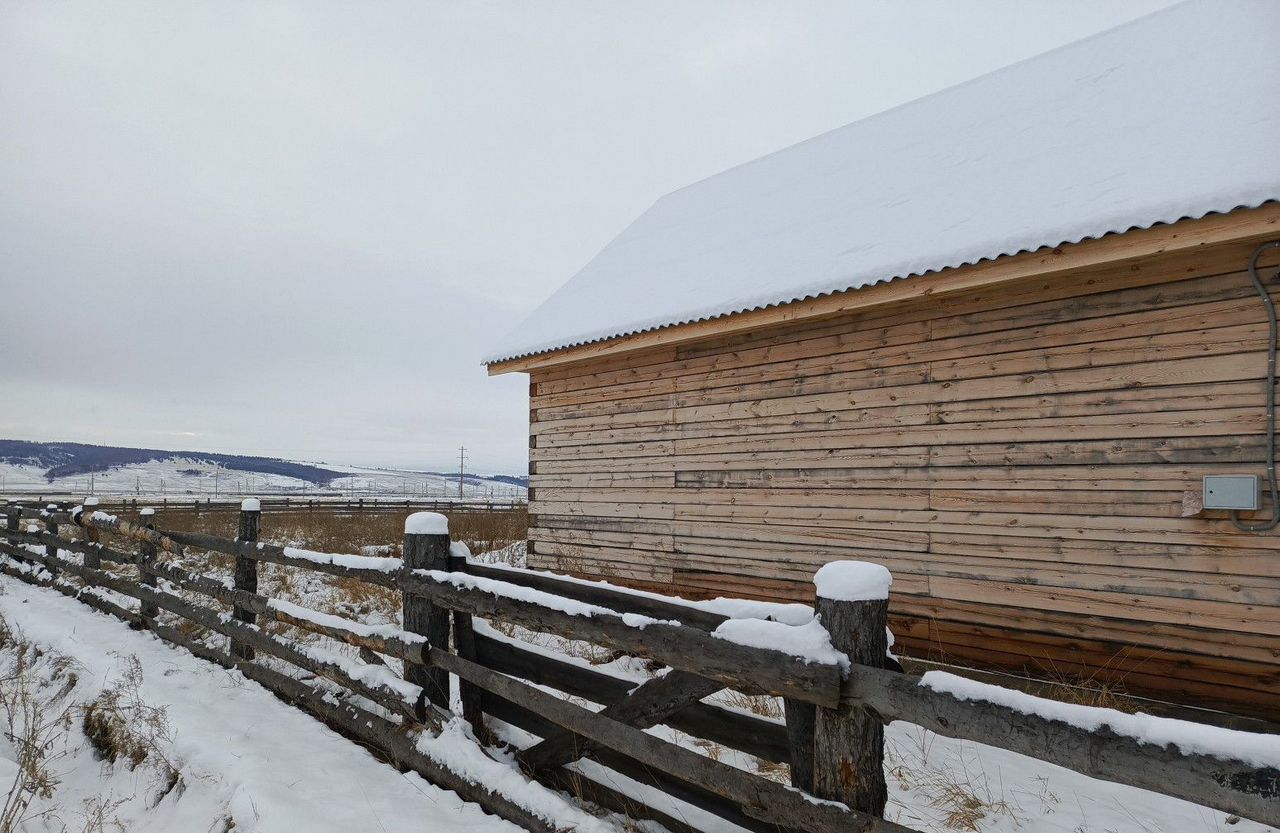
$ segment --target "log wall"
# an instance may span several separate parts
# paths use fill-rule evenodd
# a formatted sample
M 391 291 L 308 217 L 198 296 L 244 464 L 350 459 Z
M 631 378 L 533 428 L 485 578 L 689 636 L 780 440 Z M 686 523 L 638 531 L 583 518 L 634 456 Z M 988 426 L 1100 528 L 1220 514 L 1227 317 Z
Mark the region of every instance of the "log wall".
M 1119 260 L 1067 274 L 600 359 L 531 371 L 531 566 L 609 578 L 690 596 L 741 595 L 811 602 L 813 570 L 840 557 L 879 561 L 895 573 L 892 628 L 907 654 L 1122 684 L 1127 691 L 1279 717 L 1280 698 L 1280 533 L 1240 533 L 1221 511 L 1183 517 L 1205 473 L 1263 473 L 1266 316 L 1245 271 L 1253 239 L 1169 255 Z

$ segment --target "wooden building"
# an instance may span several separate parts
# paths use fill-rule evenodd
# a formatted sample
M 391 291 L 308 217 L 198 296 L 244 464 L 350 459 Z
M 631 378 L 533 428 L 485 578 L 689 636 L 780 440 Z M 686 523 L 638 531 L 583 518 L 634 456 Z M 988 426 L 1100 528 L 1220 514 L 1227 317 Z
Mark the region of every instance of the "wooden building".
M 1280 531 L 1240 529 L 1230 511 L 1201 509 L 1204 475 L 1257 475 L 1263 492 L 1259 511 L 1238 513 L 1239 523 L 1266 525 L 1273 511 L 1268 482 L 1268 310 L 1248 271 L 1252 257 L 1266 292 L 1278 296 L 1277 249 L 1258 249 L 1280 237 L 1280 17 L 1267 2 L 1187 3 L 813 139 L 685 188 L 661 199 L 530 317 L 489 359 L 491 373 L 530 373 L 531 565 L 699 596 L 727 594 L 808 601 L 814 569 L 846 557 L 881 562 L 893 571 L 892 625 L 903 653 L 1041 673 L 1119 681 L 1130 691 L 1280 718 Z

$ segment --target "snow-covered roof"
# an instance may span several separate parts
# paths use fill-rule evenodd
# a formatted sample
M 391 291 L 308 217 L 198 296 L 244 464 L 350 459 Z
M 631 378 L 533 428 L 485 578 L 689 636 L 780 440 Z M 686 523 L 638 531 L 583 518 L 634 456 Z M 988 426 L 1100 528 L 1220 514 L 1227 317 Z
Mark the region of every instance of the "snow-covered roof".
M 827 133 L 699 182 L 661 198 L 494 348 L 486 362 L 491 363 L 881 283 L 1049 246 L 1280 200 L 1280 6 L 1271 0 L 1192 0 Z

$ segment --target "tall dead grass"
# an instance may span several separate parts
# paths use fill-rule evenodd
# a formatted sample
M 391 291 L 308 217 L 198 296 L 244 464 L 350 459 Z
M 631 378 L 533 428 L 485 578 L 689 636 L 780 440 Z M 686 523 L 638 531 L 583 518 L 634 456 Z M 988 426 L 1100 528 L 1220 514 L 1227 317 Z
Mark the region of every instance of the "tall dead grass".
M 324 507 L 313 509 L 268 509 L 264 511 L 261 526 L 261 540 L 327 552 L 358 553 L 368 551 L 397 554 L 403 535 L 405 514 L 401 512 L 347 510 L 343 507 Z M 528 530 L 528 512 L 524 506 L 512 509 L 490 512 L 465 511 L 447 512 L 452 540 L 464 542 L 475 552 L 485 552 L 502 548 L 526 539 Z M 157 512 L 153 520 L 158 528 L 184 532 L 196 532 L 226 537 L 235 537 L 239 514 L 233 509 L 216 508 L 197 512 L 187 507 Z
M 32 805 L 41 799 L 50 800 L 60 783 L 60 776 L 53 766 L 67 753 L 64 745 L 56 742 L 70 732 L 74 707 L 68 696 L 78 681 L 74 664 L 69 658 L 46 656 L 5 621 L 0 618 L 0 651 L 5 652 L 0 674 L 0 728 L 14 755 L 15 771 L 0 809 L 0 833 L 14 833 L 27 824 L 49 814 L 50 810 L 32 811 Z M 43 657 L 49 668 L 37 668 Z M 49 692 L 49 683 L 57 684 L 57 689 Z
M 1015 827 L 1020 827 L 1027 816 L 1018 801 L 1006 792 L 998 772 L 994 777 L 986 771 L 976 746 L 962 746 L 957 753 L 949 754 L 944 750 L 935 750 L 936 735 L 922 727 L 912 727 L 904 734 L 886 738 L 885 753 L 886 774 L 901 791 L 914 791 L 927 807 L 909 808 L 898 805 L 890 818 L 927 833 L 979 833 L 1002 817 Z
M 181 787 L 182 780 L 179 766 L 169 757 L 167 751 L 172 745 L 173 739 L 166 708 L 149 705 L 142 698 L 143 669 L 136 655 L 120 656 L 122 671 L 120 678 L 102 690 L 96 699 L 84 706 L 81 723 L 83 731 L 98 758 L 112 765 L 122 761 L 131 771 L 144 766 L 153 772 L 157 792 L 152 801 L 153 806 L 174 790 Z
M 39 829 L 69 833 L 68 814 L 81 817 L 80 833 L 106 833 L 126 830 L 115 812 L 131 798 L 116 798 L 108 791 L 82 800 L 78 811 L 63 803 L 64 783 L 60 765 L 77 751 L 75 727 L 78 723 L 94 755 L 109 768 L 119 763 L 131 769 L 149 769 L 156 775 L 149 807 L 184 785 L 180 767 L 170 756 L 173 740 L 165 708 L 148 705 L 141 696 L 142 665 L 134 655 L 120 655 L 121 673 L 90 702 L 78 703 L 73 693 L 81 681 L 81 667 L 73 658 L 37 646 L 0 616 L 0 732 L 9 748 L 5 756 L 16 765 L 6 790 L 0 784 L 0 833 L 11 833 Z

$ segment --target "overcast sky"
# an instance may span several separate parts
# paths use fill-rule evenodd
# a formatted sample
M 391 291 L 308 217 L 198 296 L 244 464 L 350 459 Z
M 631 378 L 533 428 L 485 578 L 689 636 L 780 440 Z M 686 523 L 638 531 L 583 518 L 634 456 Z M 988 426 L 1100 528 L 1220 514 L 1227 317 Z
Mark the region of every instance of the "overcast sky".
M 489 347 L 658 197 L 682 185 L 830 129 L 1169 5 L 1168 0 L 821 2 L 535 2 L 23 3 L 0 0 L 0 437 L 259 454 L 344 463 L 450 467 L 462 443 L 479 471 L 522 472 L 526 461 L 527 376 L 487 377 L 479 361 Z

